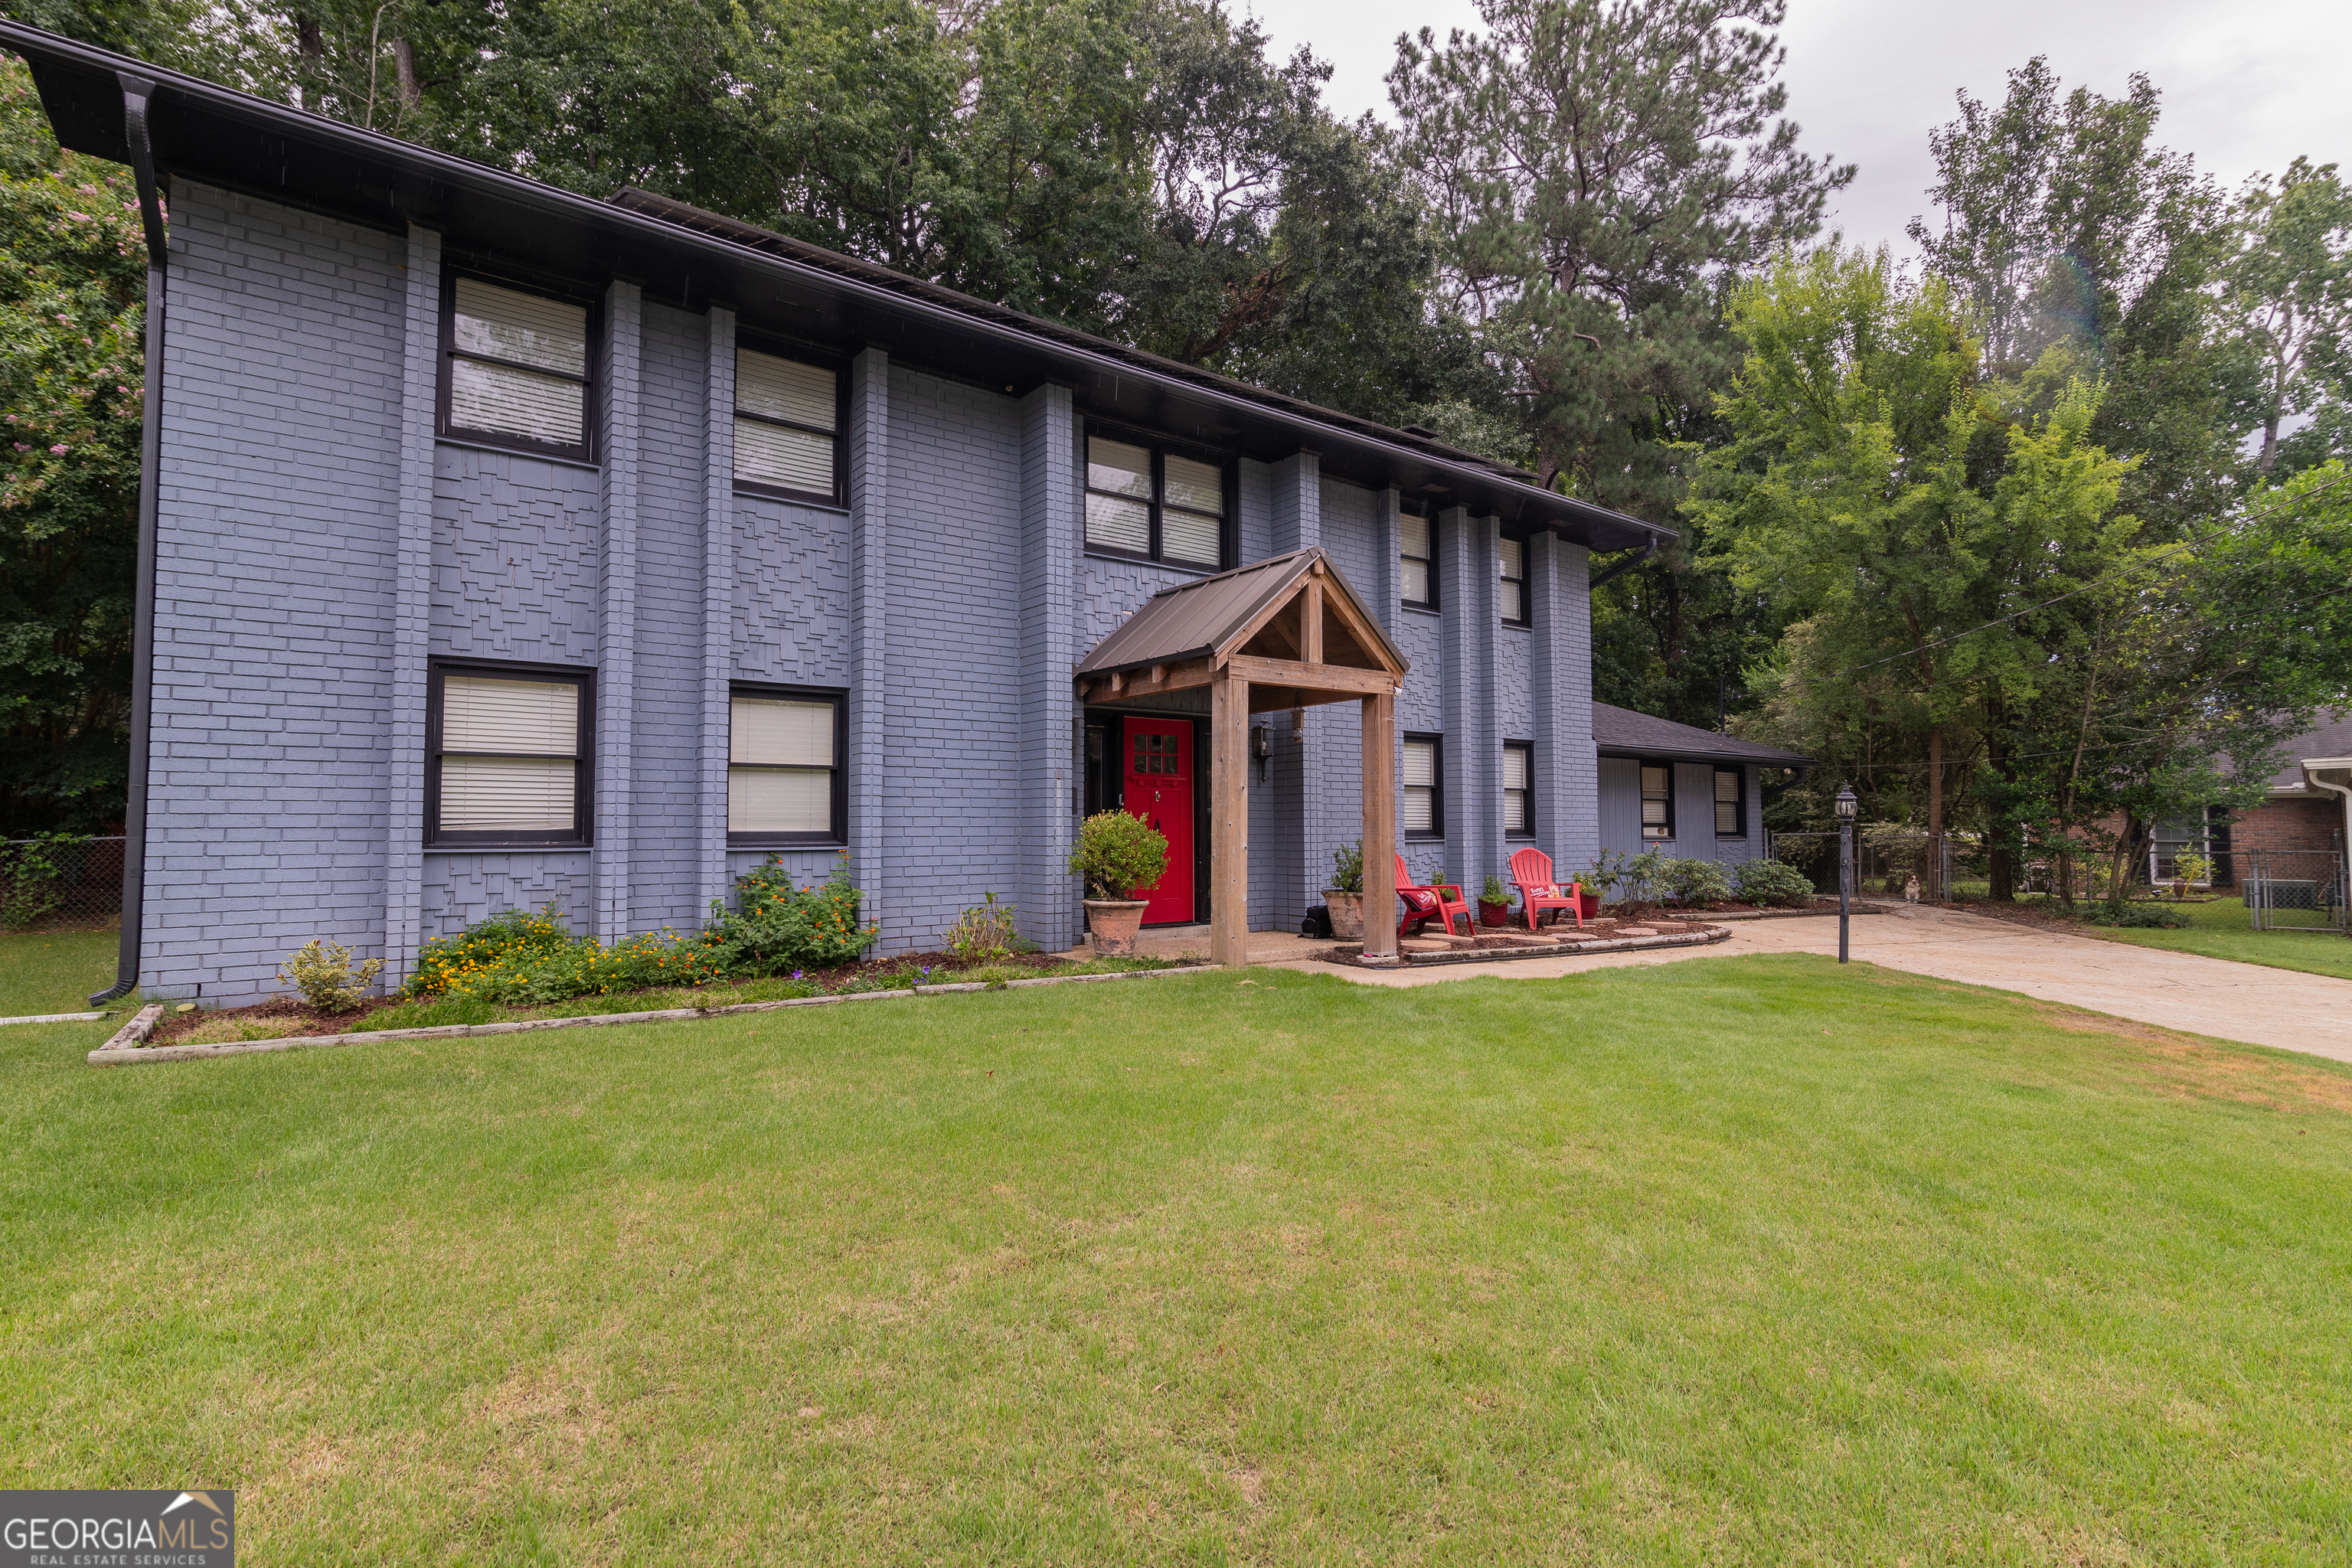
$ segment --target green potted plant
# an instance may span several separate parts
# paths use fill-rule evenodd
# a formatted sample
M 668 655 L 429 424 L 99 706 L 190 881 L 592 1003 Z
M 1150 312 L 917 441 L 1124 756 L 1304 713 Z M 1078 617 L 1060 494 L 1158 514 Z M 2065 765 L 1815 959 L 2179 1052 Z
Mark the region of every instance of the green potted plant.
M 1363 883 L 1364 867 L 1361 839 L 1333 850 L 1334 873 L 1330 886 L 1323 890 L 1334 939 L 1360 942 L 1363 936 Z
M 1499 876 L 1490 873 L 1486 879 L 1478 901 L 1479 922 L 1483 925 L 1499 927 L 1508 923 L 1510 895 Z
M 1168 840 L 1144 820 L 1115 808 L 1084 819 L 1067 868 L 1085 879 L 1087 897 L 1084 903 L 1091 944 L 1097 955 L 1133 954 L 1147 901 L 1131 896 L 1154 886 L 1165 869 Z

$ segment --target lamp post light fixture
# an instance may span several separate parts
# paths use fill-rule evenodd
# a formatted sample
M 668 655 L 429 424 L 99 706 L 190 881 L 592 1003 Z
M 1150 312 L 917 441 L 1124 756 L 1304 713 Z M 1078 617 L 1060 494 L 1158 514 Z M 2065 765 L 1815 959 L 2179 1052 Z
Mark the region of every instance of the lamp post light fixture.
M 1842 964 L 1849 962 L 1849 921 L 1853 876 L 1853 831 L 1858 813 L 1859 803 L 1849 784 L 1842 788 L 1834 802 L 1834 809 L 1839 826 L 1840 847 L 1839 891 L 1839 946 L 1838 962 Z

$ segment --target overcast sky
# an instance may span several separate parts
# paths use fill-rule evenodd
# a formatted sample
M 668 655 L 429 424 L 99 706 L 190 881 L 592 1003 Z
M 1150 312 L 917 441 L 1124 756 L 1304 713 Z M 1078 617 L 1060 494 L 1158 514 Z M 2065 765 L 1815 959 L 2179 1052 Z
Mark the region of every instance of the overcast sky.
M 1802 145 L 1862 166 L 1834 216 L 1851 241 L 1892 242 L 1903 252 L 1906 219 L 1927 209 L 1924 192 L 1933 174 L 1927 132 L 1953 118 L 1956 89 L 1998 101 L 2009 69 L 2043 53 L 2063 82 L 2117 96 L 2133 70 L 2146 71 L 2163 94 L 2158 142 L 2194 155 L 2200 166 L 2233 188 L 2252 172 L 2282 170 L 2295 154 L 2352 165 L 2352 97 L 2339 73 L 2352 55 L 2352 0 L 2273 0 L 2263 5 L 2190 0 L 1980 0 L 1967 7 L 1907 0 L 1792 0 L 1783 32 L 1791 115 L 1803 127 Z M 1383 78 L 1393 62 L 1395 37 L 1412 28 L 1478 27 L 1478 11 L 1468 0 L 1232 0 L 1258 16 L 1284 54 L 1302 42 L 1336 68 L 1327 100 L 1349 118 L 1367 110 L 1390 117 Z

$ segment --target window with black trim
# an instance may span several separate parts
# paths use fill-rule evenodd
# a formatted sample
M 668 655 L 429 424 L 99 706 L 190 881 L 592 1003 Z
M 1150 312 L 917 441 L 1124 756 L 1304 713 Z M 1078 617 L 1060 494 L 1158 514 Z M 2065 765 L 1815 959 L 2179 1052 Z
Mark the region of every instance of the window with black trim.
M 1503 826 L 1507 837 L 1531 837 L 1536 833 L 1532 814 L 1532 742 L 1509 742 L 1503 746 Z
M 840 374 L 835 368 L 793 360 L 739 346 L 736 357 L 734 440 L 734 479 L 739 488 L 825 504 L 839 504 Z
M 469 276 L 453 274 L 444 298 L 441 429 L 448 436 L 585 460 L 592 456 L 589 425 L 593 310 L 585 303 L 525 291 Z
M 1523 626 L 1529 624 L 1525 564 L 1526 542 L 1507 537 L 1499 539 L 1498 560 L 1500 619 L 1506 624 Z
M 593 676 L 587 672 L 533 666 L 436 664 L 429 672 L 427 724 L 426 842 L 443 845 L 517 846 L 587 844 L 590 837 Z
M 845 747 L 845 700 L 840 693 L 790 688 L 737 686 L 730 691 L 728 842 L 739 846 L 776 846 L 841 843 L 846 840 L 845 774 L 839 763 Z
M 1434 557 L 1436 521 L 1408 506 L 1399 511 L 1401 602 L 1406 607 L 1428 610 L 1438 609 Z
M 1746 837 L 1744 801 L 1744 775 L 1740 769 L 1717 769 L 1714 773 L 1714 798 L 1715 831 L 1717 837 Z
M 1643 763 L 1640 765 L 1642 836 L 1644 840 L 1670 840 L 1674 838 L 1673 766 Z
M 1144 445 L 1099 434 L 1087 435 L 1085 540 L 1087 550 L 1213 571 L 1224 565 L 1230 464 L 1202 460 L 1153 445 Z
M 1400 800 L 1399 822 L 1402 832 L 1412 837 L 1440 837 L 1444 832 L 1442 774 L 1442 736 L 1407 734 L 1402 740 L 1402 789 Z

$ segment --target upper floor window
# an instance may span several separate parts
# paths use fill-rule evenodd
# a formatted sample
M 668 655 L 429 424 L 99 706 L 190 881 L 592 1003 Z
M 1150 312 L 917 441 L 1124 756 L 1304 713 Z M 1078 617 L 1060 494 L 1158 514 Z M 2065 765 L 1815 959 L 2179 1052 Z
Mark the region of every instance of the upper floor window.
M 1744 804 L 1743 773 L 1738 769 L 1717 769 L 1713 774 L 1714 792 L 1715 830 L 1718 837 L 1742 837 L 1746 836 Z
M 583 304 L 530 293 L 465 276 L 455 276 L 445 296 L 442 431 L 446 435 L 579 458 L 591 456 L 589 434 L 591 309 Z
M 741 487 L 826 504 L 840 500 L 838 477 L 839 376 L 835 370 L 738 347 L 737 354 L 734 434 L 734 479 Z
M 1399 826 L 1405 835 L 1416 837 L 1442 837 L 1444 832 L 1442 775 L 1442 738 L 1435 735 L 1406 735 L 1402 742 L 1402 789 L 1400 800 Z
M 1437 608 L 1435 574 L 1433 571 L 1435 523 L 1433 519 L 1404 510 L 1399 516 L 1401 599 L 1404 606 L 1433 611 Z
M 1526 545 L 1524 541 L 1505 537 L 1498 542 L 1500 619 L 1507 624 L 1528 625 L 1528 621 L 1525 563 Z
M 1225 467 L 1151 447 L 1093 435 L 1087 438 L 1085 541 L 1090 550 L 1211 570 L 1223 567 L 1227 500 Z
M 846 796 L 840 760 L 845 704 L 839 694 L 738 688 L 730 697 L 728 832 L 730 844 L 756 846 L 842 842 L 845 839 Z
M 558 845 L 588 843 L 591 679 L 586 672 L 544 671 L 528 667 L 436 667 L 428 689 L 427 842 L 443 844 L 502 845 Z
M 1640 769 L 1641 782 L 1641 830 L 1643 840 L 1670 840 L 1675 837 L 1674 822 L 1673 769 L 1671 765 L 1643 764 Z
M 1535 831 L 1532 816 L 1532 742 L 1506 742 L 1503 751 L 1503 826 L 1507 837 L 1532 837 Z

